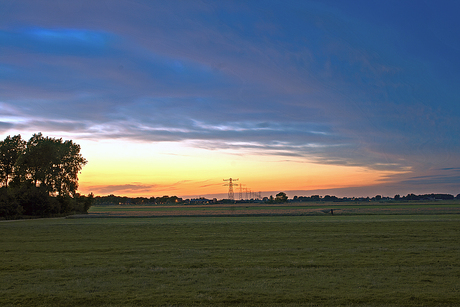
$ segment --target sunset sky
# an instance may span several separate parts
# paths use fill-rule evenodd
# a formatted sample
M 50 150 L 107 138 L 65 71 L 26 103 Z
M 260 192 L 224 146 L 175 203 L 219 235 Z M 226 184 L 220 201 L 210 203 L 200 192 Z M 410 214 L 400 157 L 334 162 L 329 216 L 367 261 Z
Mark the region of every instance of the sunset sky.
M 80 192 L 100 195 L 206 197 L 224 197 L 227 191 L 223 179 L 236 178 L 249 189 L 267 196 L 284 190 L 288 195 L 387 196 L 411 193 L 460 193 L 460 1 L 371 1 L 367 0 L 275 1 L 60 1 L 0 1 L 0 137 L 19 134 L 26 140 L 34 133 L 71 140 L 81 145 L 83 156 L 89 161 L 80 175 Z

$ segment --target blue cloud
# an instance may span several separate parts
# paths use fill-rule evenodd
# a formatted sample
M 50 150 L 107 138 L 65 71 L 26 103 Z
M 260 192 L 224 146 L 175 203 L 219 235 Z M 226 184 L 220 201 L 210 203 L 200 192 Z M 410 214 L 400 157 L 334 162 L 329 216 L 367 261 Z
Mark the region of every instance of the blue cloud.
M 439 174 L 441 175 L 436 175 L 418 176 L 412 177 L 406 180 L 401 181 L 400 183 L 405 185 L 409 184 L 410 185 L 441 185 L 439 184 L 447 185 L 450 187 L 457 187 L 460 183 L 460 175 L 451 175 Z
M 456 4 L 431 5 L 426 2 L 415 7 L 410 2 L 328 1 L 291 1 L 183 3 L 180 7 L 168 2 L 147 3 L 139 6 L 116 2 L 108 9 L 99 3 L 83 2 L 88 14 L 83 21 L 79 12 L 68 6 L 68 14 L 48 3 L 42 6 L 15 4 L 0 22 L 0 102 L 8 106 L 20 121 L 6 121 L 7 126 L 35 129 L 43 127 L 53 130 L 81 132 L 99 138 L 133 138 L 146 141 L 192 140 L 199 146 L 206 148 L 244 148 L 271 155 L 307 157 L 320 163 L 364 166 L 377 169 L 410 170 L 422 177 L 431 168 L 451 168 L 459 165 L 460 61 L 458 55 L 460 25 L 454 13 Z M 0 115 L 7 119 L 5 111 L 0 110 Z
M 106 48 L 114 39 L 115 37 L 104 32 L 98 31 L 79 29 L 53 29 L 34 27 L 32 28 L 19 29 L 15 31 L 0 31 L 0 49 L 5 51 L 5 49 L 12 49 L 16 51 L 35 53 L 42 53 L 52 55 L 62 55 L 91 56 L 101 56 L 105 54 Z

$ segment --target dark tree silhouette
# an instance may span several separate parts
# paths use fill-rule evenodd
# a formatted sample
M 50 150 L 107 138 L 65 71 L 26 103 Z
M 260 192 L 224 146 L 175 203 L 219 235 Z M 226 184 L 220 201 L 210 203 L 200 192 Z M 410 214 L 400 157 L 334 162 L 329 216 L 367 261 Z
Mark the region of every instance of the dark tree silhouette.
M 65 141 L 59 139 L 44 137 L 39 133 L 34 135 L 27 143 L 25 151 L 19 158 L 17 163 L 20 182 L 28 182 L 32 183 L 37 187 L 42 187 L 50 193 L 61 196 L 68 195 L 73 196 L 78 188 L 78 174 L 87 162 L 80 153 L 80 146 L 70 141 Z
M 4 140 L 0 142 L 0 179 L 3 186 L 7 187 L 9 182 L 14 178 L 16 168 L 15 166 L 17 161 L 19 157 L 24 151 L 26 143 L 23 139 L 22 141 L 20 134 L 12 137 L 8 136 Z
M 9 137 L 0 142 L 0 180 L 1 184 L 0 193 L 0 218 L 12 218 L 19 217 L 23 214 L 27 215 L 44 216 L 60 215 L 75 212 L 86 213 L 93 201 L 93 195 L 83 196 L 76 193 L 78 186 L 78 174 L 87 162 L 80 153 L 80 146 L 70 141 L 46 137 L 39 133 L 33 135 L 28 142 L 23 141 L 20 135 Z
M 280 193 L 276 194 L 275 202 L 278 203 L 283 203 L 287 202 L 288 198 L 286 194 L 287 193 L 282 192 L 278 192 Z

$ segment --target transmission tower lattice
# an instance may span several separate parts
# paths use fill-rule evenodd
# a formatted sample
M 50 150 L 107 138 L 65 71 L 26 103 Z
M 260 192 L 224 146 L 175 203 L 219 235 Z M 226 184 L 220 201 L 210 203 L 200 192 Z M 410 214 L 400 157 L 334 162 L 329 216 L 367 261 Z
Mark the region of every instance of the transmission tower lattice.
M 239 187 L 239 199 L 242 200 L 243 200 L 243 186 L 245 186 L 245 184 L 241 184 L 240 182 Z
M 227 179 L 223 179 L 223 181 L 227 181 L 229 182 L 223 185 L 229 187 L 228 194 L 228 199 L 230 200 L 234 200 L 234 195 L 233 186 L 237 186 L 239 185 L 232 182 L 240 180 L 238 179 L 234 179 L 231 178 Z

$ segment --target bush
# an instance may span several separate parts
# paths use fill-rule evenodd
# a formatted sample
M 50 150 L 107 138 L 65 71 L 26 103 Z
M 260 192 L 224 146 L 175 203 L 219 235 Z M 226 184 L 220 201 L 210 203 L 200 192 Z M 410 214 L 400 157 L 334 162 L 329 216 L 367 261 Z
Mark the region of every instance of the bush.
M 74 209 L 73 211 L 77 213 L 87 213 L 87 212 L 93 203 L 94 199 L 94 197 L 92 193 L 87 196 L 76 194 L 75 198 L 74 199 L 75 202 Z
M 49 216 L 59 210 L 60 205 L 58 201 L 50 197 L 46 189 L 26 184 L 22 184 L 19 188 L 15 190 L 15 199 L 18 203 L 23 209 L 23 215 L 42 216 Z
M 2 187 L 1 189 L 0 187 L 0 218 L 10 219 L 11 218 L 15 218 L 22 214 L 23 210 L 23 209 L 18 203 L 15 198 L 10 195 L 9 191 L 6 187 Z
M 67 195 L 63 196 L 50 196 L 46 188 L 42 187 L 36 187 L 30 184 L 22 184 L 22 185 L 13 189 L 13 195 L 9 195 L 7 189 L 4 190 L 0 196 L 0 202 L 3 202 L 2 208 L 3 216 L 10 216 L 24 214 L 24 215 L 45 217 L 75 213 L 86 213 L 91 206 L 93 201 L 93 195 L 83 196 L 76 194 L 73 198 Z

